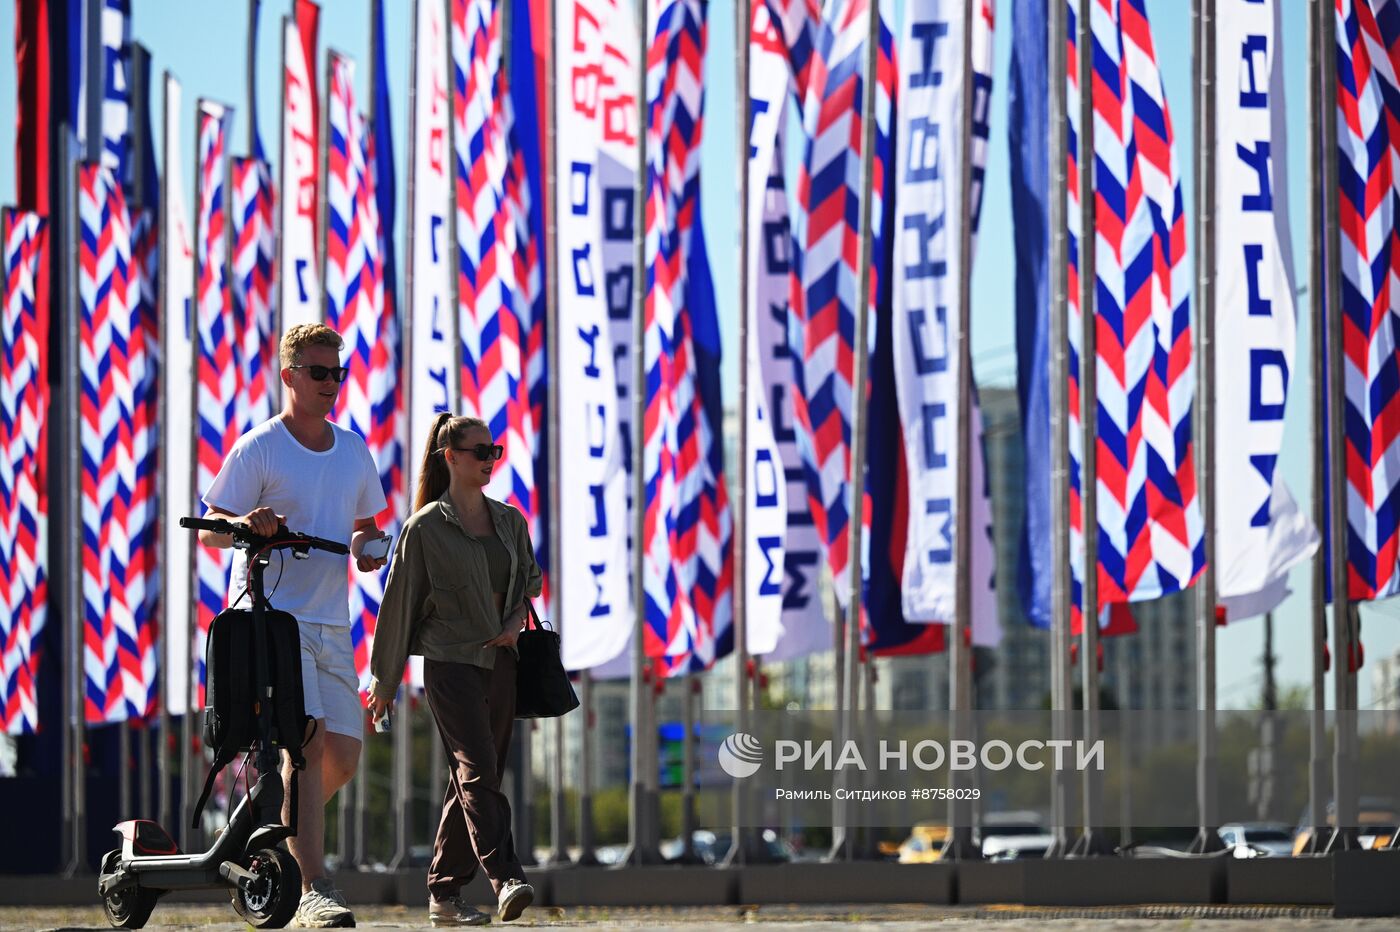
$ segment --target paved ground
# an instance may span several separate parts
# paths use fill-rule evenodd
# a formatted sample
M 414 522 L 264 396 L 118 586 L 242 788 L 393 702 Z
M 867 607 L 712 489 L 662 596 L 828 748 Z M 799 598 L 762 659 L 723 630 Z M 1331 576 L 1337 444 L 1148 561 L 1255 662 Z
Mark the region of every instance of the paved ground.
M 940 932 L 1023 930 L 1049 925 L 1050 932 L 1109 932 L 1114 929 L 1147 932 L 1190 929 L 1208 932 L 1293 932 L 1316 928 L 1352 932 L 1392 932 L 1398 927 L 1395 919 L 1333 920 L 1326 910 L 1264 907 L 1156 907 L 1065 910 L 1012 907 L 966 908 L 855 905 L 816 907 L 726 907 L 670 909 L 535 909 L 510 926 L 592 927 L 709 932 L 761 924 L 764 932 L 827 930 L 924 930 L 936 924 Z M 0 930 L 108 929 L 101 908 L 57 908 L 0 907 Z M 207 930 L 247 930 L 230 908 L 173 905 L 157 908 L 147 928 Z M 395 907 L 357 907 L 359 929 L 428 928 L 426 909 Z

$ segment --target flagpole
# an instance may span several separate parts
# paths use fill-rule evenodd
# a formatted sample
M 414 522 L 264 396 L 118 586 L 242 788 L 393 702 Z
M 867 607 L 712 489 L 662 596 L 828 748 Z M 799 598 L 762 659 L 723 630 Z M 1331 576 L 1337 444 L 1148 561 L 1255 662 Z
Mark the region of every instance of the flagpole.
M 1311 416 L 1313 465 L 1312 503 L 1315 528 L 1327 528 L 1326 489 L 1323 465 L 1327 456 L 1326 427 L 1326 365 L 1323 357 L 1326 297 L 1322 242 L 1322 171 L 1319 163 L 1320 115 L 1320 30 L 1321 0 L 1309 0 L 1308 45 L 1308 130 L 1310 167 L 1309 236 L 1309 276 L 1312 400 Z M 1309 719 L 1309 835 L 1306 853 L 1320 854 L 1325 848 L 1327 779 L 1325 710 L 1327 548 L 1318 546 L 1312 560 L 1311 620 L 1312 638 L 1312 704 Z
M 254 116 L 257 112 L 255 99 L 256 87 L 256 41 L 260 0 L 248 0 L 248 22 L 245 75 L 246 86 L 245 90 L 248 107 L 247 134 L 247 151 L 251 157 L 256 154 L 256 130 Z
M 200 545 L 196 539 L 190 550 L 188 570 L 192 583 L 189 602 L 190 640 L 190 673 L 187 679 L 185 713 L 182 719 L 181 773 L 182 779 L 182 810 L 180 824 L 181 847 L 188 851 L 194 851 L 202 836 L 195 826 L 196 774 L 193 761 L 196 717 L 199 709 L 196 647 L 198 640 L 198 549 Z M 190 332 L 193 370 L 189 390 L 191 418 L 188 428 L 191 454 L 189 467 L 192 507 L 198 499 L 199 385 L 197 376 L 199 369 L 199 244 L 202 233 L 201 226 L 203 178 L 200 161 L 200 120 L 203 108 L 202 98 L 195 101 L 195 131 L 194 214 L 191 245 Z
M 750 177 L 751 114 L 752 110 L 750 60 L 752 17 L 751 0 L 735 0 L 735 36 L 736 82 L 740 99 L 736 137 L 738 148 L 738 261 L 737 270 L 738 310 L 738 417 L 737 474 L 734 478 L 735 498 L 734 514 L 733 585 L 735 684 L 735 731 L 742 734 L 750 733 L 747 626 L 748 465 L 749 461 L 748 404 L 750 302 L 748 257 L 751 249 L 749 223 L 751 190 Z M 745 788 L 742 781 L 736 780 L 732 782 L 732 842 L 724 863 L 742 865 L 749 860 L 749 839 L 745 830 Z M 690 747 L 691 735 L 687 731 L 686 748 Z
M 65 486 L 70 533 L 64 543 L 67 572 L 66 599 L 69 609 L 65 701 L 67 721 L 63 778 L 64 815 L 66 824 L 64 877 L 72 877 L 85 867 L 83 796 L 83 706 L 82 696 L 83 644 L 82 561 L 78 543 L 82 538 L 81 468 L 79 458 L 81 439 L 78 398 L 80 390 L 79 359 L 79 322 L 80 308 L 78 260 L 81 220 L 78 214 L 78 201 L 80 160 L 69 160 L 71 168 L 66 213 L 73 225 L 68 238 L 68 303 L 63 351 L 64 366 L 60 386 L 65 400 L 67 437 Z
M 955 622 L 949 654 L 951 663 L 949 703 L 953 740 L 968 740 L 972 729 L 971 568 L 972 433 L 971 428 L 973 380 L 970 347 L 970 315 L 972 224 L 972 129 L 975 98 L 972 59 L 972 28 L 976 4 L 970 0 L 964 6 L 962 21 L 962 99 L 959 132 L 960 164 L 958 216 L 960 273 L 957 279 L 957 360 L 955 512 Z M 965 783 L 962 773 L 950 770 L 952 797 L 948 802 L 949 833 L 941 858 L 952 860 L 981 859 L 980 849 L 973 844 L 970 801 L 957 798 Z
M 864 515 L 864 476 L 866 452 L 865 415 L 867 380 L 869 300 L 874 252 L 873 210 L 876 127 L 875 103 L 878 80 L 878 62 L 880 17 L 878 0 L 867 0 L 867 29 L 863 70 L 861 124 L 860 264 L 855 299 L 855 331 L 852 358 L 850 466 L 847 485 L 849 498 L 848 601 L 845 613 L 842 701 L 839 720 L 842 741 L 852 740 L 855 730 L 854 712 L 859 699 L 857 661 L 860 650 L 862 587 L 862 531 Z M 854 844 L 845 825 L 848 808 L 843 807 L 840 841 L 834 841 L 833 848 L 842 848 L 847 862 L 855 858 Z
M 646 681 L 644 560 L 645 534 L 644 420 L 645 416 L 645 334 L 644 311 L 646 268 L 646 204 L 648 173 L 647 131 L 648 127 L 647 60 L 649 30 L 648 3 L 638 2 L 637 107 L 638 111 L 634 222 L 635 268 L 633 302 L 633 402 L 632 435 L 633 503 L 632 598 L 634 617 L 632 648 L 632 674 L 629 701 L 633 731 L 630 753 L 631 784 L 629 795 L 629 845 L 622 863 L 636 866 L 655 863 L 660 857 L 651 842 L 649 780 L 646 767 L 650 759 L 643 744 L 650 741 L 645 726 L 652 701 Z
M 1053 569 L 1051 653 L 1053 728 L 1056 739 L 1070 739 L 1069 715 L 1072 708 L 1072 688 L 1069 661 L 1072 574 L 1070 565 L 1068 348 L 1067 133 L 1067 27 L 1065 3 L 1048 2 L 1049 144 L 1049 198 L 1048 211 L 1050 286 L 1048 320 L 1050 334 L 1049 373 L 1050 386 L 1052 565 Z M 1071 778 L 1067 770 L 1052 770 L 1052 823 L 1055 837 L 1046 857 L 1062 857 L 1070 851 L 1069 827 L 1072 804 Z
M 1214 331 L 1215 210 L 1216 70 L 1215 0 L 1192 0 L 1194 61 L 1200 77 L 1196 83 L 1193 117 L 1195 125 L 1196 170 L 1195 183 L 1198 236 L 1195 254 L 1197 302 L 1196 349 L 1198 385 L 1196 401 L 1199 490 L 1204 516 L 1205 565 L 1196 586 L 1198 691 L 1197 772 L 1198 833 L 1189 850 L 1193 853 L 1210 853 L 1225 848 L 1217 832 L 1218 812 L 1216 702 L 1216 500 L 1214 483 L 1216 452 L 1214 397 L 1215 378 Z
M 1327 846 L 1328 853 L 1357 848 L 1356 831 L 1357 819 L 1356 778 L 1350 763 L 1355 738 L 1353 650 L 1347 545 L 1348 521 L 1346 504 L 1348 495 L 1346 438 L 1344 421 L 1346 408 L 1340 257 L 1339 178 L 1338 157 L 1336 20 L 1330 9 L 1320 10 L 1320 103 L 1323 195 L 1322 200 L 1325 278 L 1327 391 L 1332 415 L 1328 420 L 1331 572 L 1334 703 L 1336 714 L 1333 766 L 1335 826 Z
M 1080 667 L 1083 698 L 1083 739 L 1090 747 L 1099 735 L 1099 681 L 1098 660 L 1099 628 L 1097 478 L 1097 434 L 1096 263 L 1096 151 L 1094 137 L 1092 1 L 1081 0 L 1077 16 L 1077 56 L 1079 97 L 1078 184 L 1080 213 L 1079 292 L 1082 330 L 1080 356 L 1081 427 L 1083 432 L 1081 501 L 1083 517 L 1084 565 Z M 1101 775 L 1094 768 L 1086 768 L 1082 774 L 1083 831 L 1070 854 L 1079 857 L 1094 857 L 1113 853 L 1100 828 Z
M 168 71 L 164 83 L 165 95 L 162 107 L 161 145 L 164 154 L 162 162 L 168 168 L 159 175 L 160 212 L 156 219 L 158 234 L 158 273 L 162 287 L 157 289 L 157 335 L 161 365 L 157 373 L 158 425 L 160 451 L 156 473 L 157 500 L 162 518 L 169 513 L 166 507 L 169 485 L 166 468 L 168 461 L 165 451 L 170 450 L 167 388 L 173 386 L 169 371 L 166 333 L 167 319 L 173 310 L 166 305 L 166 289 L 163 285 L 171 271 L 165 246 L 167 236 L 175 234 L 164 225 L 169 201 L 169 179 L 174 170 L 168 165 L 172 142 L 169 138 L 170 116 L 169 89 L 170 79 Z M 160 825 L 171 826 L 170 762 L 168 742 L 171 726 L 169 711 L 169 673 L 165 646 L 170 636 L 169 629 L 173 613 L 170 601 L 169 578 L 178 568 L 166 565 L 161 575 L 160 607 L 156 656 L 161 672 L 158 681 L 159 720 L 157 818 Z M 167 525 L 162 528 L 167 536 L 178 532 Z
M 404 411 L 409 413 L 409 436 L 412 437 L 411 414 L 414 410 L 413 381 L 409 374 L 414 371 L 415 257 L 416 153 L 418 124 L 416 90 L 420 51 L 418 39 L 419 7 L 424 0 L 413 0 L 410 10 L 410 58 L 406 100 L 408 125 L 406 187 L 407 219 L 403 303 L 405 312 L 401 319 L 402 384 Z M 388 866 L 392 871 L 405 866 L 409 855 L 412 800 L 410 766 L 412 727 L 411 703 L 403 701 L 400 707 L 399 726 L 393 730 L 392 765 L 395 848 Z M 412 509 L 413 493 L 410 467 L 403 470 L 404 494 Z M 407 700 L 408 689 L 401 689 L 400 699 Z M 409 448 L 407 457 L 414 453 Z

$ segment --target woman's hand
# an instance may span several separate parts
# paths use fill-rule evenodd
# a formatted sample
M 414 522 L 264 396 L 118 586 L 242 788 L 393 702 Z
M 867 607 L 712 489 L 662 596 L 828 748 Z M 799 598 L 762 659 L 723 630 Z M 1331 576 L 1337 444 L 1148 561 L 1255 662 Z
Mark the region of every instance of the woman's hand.
M 525 613 L 523 608 L 512 613 L 508 619 L 503 623 L 503 630 L 500 634 L 484 643 L 482 647 L 499 647 L 515 649 L 520 632 L 524 629 L 523 617 Z
M 372 693 L 368 696 L 367 707 L 371 713 L 373 719 L 377 719 L 388 713 L 392 712 L 394 702 L 394 698 L 386 699 L 381 699 Z

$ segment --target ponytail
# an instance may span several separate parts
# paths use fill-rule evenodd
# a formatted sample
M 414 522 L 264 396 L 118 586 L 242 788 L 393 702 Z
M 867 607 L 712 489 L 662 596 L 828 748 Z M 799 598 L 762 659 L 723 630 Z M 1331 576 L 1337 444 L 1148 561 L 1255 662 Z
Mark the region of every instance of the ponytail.
M 450 483 L 450 473 L 444 453 L 454 438 L 459 441 L 469 431 L 476 428 L 490 429 L 484 420 L 472 417 L 454 416 L 449 412 L 442 412 L 434 419 L 422 460 L 414 506 L 415 512 L 438 499 L 448 490 Z
M 414 507 L 415 512 L 441 497 L 449 486 L 450 476 L 447 464 L 442 452 L 447 440 L 446 424 L 453 418 L 451 412 L 442 412 L 434 420 L 423 455 Z

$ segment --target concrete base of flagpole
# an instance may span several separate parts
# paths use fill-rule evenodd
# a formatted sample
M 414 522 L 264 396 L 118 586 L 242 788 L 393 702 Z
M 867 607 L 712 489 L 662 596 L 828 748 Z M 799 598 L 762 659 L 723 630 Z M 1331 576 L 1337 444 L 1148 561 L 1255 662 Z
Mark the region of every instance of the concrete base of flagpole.
M 1086 828 L 1070 850 L 1065 856 L 1069 858 L 1080 858 L 1111 857 L 1116 856 L 1116 851 L 1113 845 L 1101 831 L 1093 828 Z
M 1213 827 L 1201 827 L 1188 849 L 1189 854 L 1213 854 L 1225 850 L 1225 846 L 1218 833 L 1217 829 Z
M 940 860 L 947 861 L 982 861 L 981 847 L 973 842 L 971 826 L 957 826 L 951 830 L 940 855 Z

